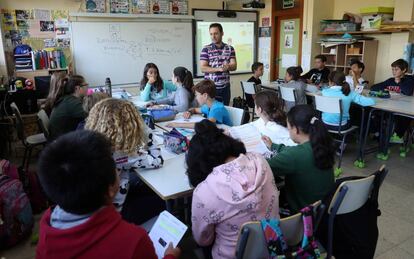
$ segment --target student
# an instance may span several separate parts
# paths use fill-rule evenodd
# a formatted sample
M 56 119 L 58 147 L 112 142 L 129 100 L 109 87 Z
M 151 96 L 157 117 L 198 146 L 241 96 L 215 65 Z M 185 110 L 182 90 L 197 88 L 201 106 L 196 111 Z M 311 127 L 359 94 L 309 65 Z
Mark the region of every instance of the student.
M 157 258 L 154 247 L 145 230 L 122 220 L 120 215 L 112 205 L 112 200 L 117 192 L 119 184 L 114 161 L 112 157 L 112 145 L 103 135 L 90 131 L 74 131 L 59 138 L 44 149 L 40 156 L 38 166 L 38 175 L 42 186 L 49 199 L 56 203 L 56 207 L 47 209 L 40 222 L 39 242 L 36 251 L 36 258 L 40 259 L 57 258 L 152 258 Z M 180 254 L 179 248 L 173 248 L 171 243 L 165 253 L 164 257 L 169 259 L 178 258 Z
M 325 66 L 327 59 L 325 56 L 321 55 L 317 55 L 314 59 L 315 59 L 315 68 L 312 69 L 304 75 L 303 74 L 302 79 L 304 79 L 306 83 L 311 84 L 320 85 L 322 81 L 327 81 L 330 72 L 329 68 Z
M 393 77 L 392 77 L 381 83 L 376 84 L 371 87 L 371 90 L 376 91 L 382 91 L 386 90 L 391 91 L 405 95 L 409 96 L 413 96 L 414 86 L 414 80 L 413 76 L 406 75 L 408 68 L 408 63 L 402 59 L 398 59 L 391 64 Z M 405 133 L 409 127 L 412 120 L 408 118 L 404 117 L 397 117 L 395 120 L 395 130 L 393 135 L 391 138 L 391 142 L 396 143 L 403 143 L 403 137 Z
M 154 146 L 145 147 L 149 143 L 153 144 L 149 139 L 146 130 L 146 126 L 134 105 L 130 102 L 125 100 L 109 98 L 99 102 L 92 108 L 86 121 L 85 128 L 91 130 L 98 132 L 104 135 L 111 141 L 114 152 L 113 156 L 119 173 L 120 180 L 119 191 L 114 199 L 114 204 L 120 212 L 122 208 L 129 190 L 130 182 L 131 178 L 136 178 L 136 171 L 129 172 L 133 168 L 157 168 L 162 166 L 164 161 L 161 155 L 160 149 Z
M 287 115 L 287 124 L 291 139 L 299 145 L 291 147 L 283 145 L 272 144 L 271 139 L 264 135 L 263 140 L 270 149 L 277 152 L 277 155 L 269 159 L 268 162 L 275 176 L 285 176 L 286 196 L 290 211 L 293 214 L 299 212 L 302 208 L 323 198 L 330 191 L 334 184 L 334 178 L 333 167 L 335 162 L 334 157 L 334 152 L 332 140 L 323 122 L 318 119 L 316 111 L 310 105 L 297 105 L 290 110 Z
M 74 75 L 69 77 L 68 77 L 61 80 L 63 85 L 63 95 L 55 104 L 50 117 L 49 128 L 50 137 L 52 140 L 57 138 L 59 136 L 71 131 L 75 130 L 80 122 L 84 120 L 87 115 L 82 106 L 81 98 L 86 95 L 88 89 L 88 85 L 85 81 L 83 77 L 78 75 Z
M 209 80 L 202 80 L 194 87 L 195 93 L 195 97 L 198 103 L 202 107 L 198 108 L 191 108 L 186 112 L 184 114 L 184 118 L 188 119 L 193 114 L 203 114 L 206 118 L 214 123 L 221 124 L 225 124 L 232 127 L 232 124 L 229 113 L 223 104 L 215 99 L 215 95 L 216 89 L 213 81 Z M 195 123 L 191 123 L 183 122 L 185 123 L 172 122 L 167 125 L 168 127 L 189 128 L 194 128 Z
M 173 72 L 172 82 L 175 84 L 177 88 L 176 92 L 169 97 L 162 99 L 156 100 L 149 106 L 161 104 L 167 104 L 171 106 L 169 107 L 177 112 L 182 112 L 186 111 L 193 106 L 194 96 L 192 88 L 194 86 L 192 73 L 184 67 L 176 67 Z
M 58 101 L 63 95 L 64 90 L 63 87 L 62 80 L 66 77 L 66 73 L 64 72 L 56 72 L 52 74 L 50 81 L 49 93 L 43 105 L 42 109 L 44 109 L 47 115 L 50 116 L 53 108 L 55 105 L 56 101 Z
M 102 100 L 110 97 L 107 93 L 101 92 L 94 92 L 94 93 L 87 95 L 83 98 L 82 102 L 82 106 L 84 110 L 88 115 L 90 111 L 95 104 Z M 81 130 L 84 129 L 84 128 L 86 121 L 84 120 L 80 122 L 77 127 L 77 130 Z
M 371 106 L 375 104 L 375 100 L 371 98 L 363 96 L 354 91 L 351 91 L 349 84 L 345 80 L 345 74 L 341 71 L 332 71 L 329 76 L 329 88 L 322 89 L 322 95 L 330 97 L 337 97 L 341 98 L 342 104 L 342 121 L 340 121 L 340 114 L 334 113 L 322 113 L 322 120 L 326 125 L 328 129 L 333 130 L 338 130 L 339 125 L 341 125 L 341 130 L 349 129 L 352 125 L 350 119 L 349 111 L 352 102 L 362 106 Z
M 296 145 L 290 137 L 288 129 L 285 127 L 287 126 L 286 119 L 286 115 L 284 111 L 280 100 L 276 92 L 271 90 L 264 90 L 257 93 L 255 99 L 255 112 L 259 119 L 251 123 L 259 130 L 259 132 L 263 135 L 269 136 L 273 143 L 278 144 L 283 144 L 287 146 L 292 146 Z
M 283 84 L 282 87 L 294 88 L 296 93 L 296 98 L 297 102 L 296 103 L 292 102 L 287 102 L 286 105 L 287 110 L 291 110 L 289 109 L 297 104 L 306 104 L 307 102 L 305 91 L 306 89 L 306 85 L 303 81 L 299 80 L 300 76 L 303 71 L 301 67 L 299 66 L 295 66 L 297 67 L 291 67 L 287 68 L 285 76 L 285 81 L 287 82 Z
M 279 207 L 278 202 L 279 194 L 270 168 L 262 156 L 252 153 L 247 153 L 243 143 L 230 137 L 209 120 L 204 120 L 196 124 L 195 129 L 196 133 L 191 140 L 186 160 L 188 177 L 191 185 L 195 187 L 192 200 L 192 227 L 194 240 L 201 246 L 212 246 L 212 258 L 234 258 L 237 240 L 242 224 L 251 221 L 274 218 L 279 218 Z
M 362 74 L 365 68 L 365 66 L 362 62 L 357 59 L 353 59 L 350 64 L 351 68 L 350 71 L 350 75 L 346 75 L 346 82 L 349 84 L 351 91 L 357 91 L 358 93 L 362 93 L 363 87 L 360 89 L 356 89 L 358 85 L 363 85 L 365 81 L 362 77 Z
M 259 62 L 254 62 L 251 67 L 253 74 L 247 81 L 248 82 L 252 82 L 256 85 L 261 85 L 262 83 L 260 77 L 263 76 L 264 71 L 264 67 L 263 63 Z M 254 96 L 250 95 L 252 94 L 245 94 L 246 98 L 246 101 L 248 106 L 252 108 L 254 107 Z
M 141 90 L 140 96 L 143 101 L 157 100 L 160 99 L 165 98 L 172 92 L 176 90 L 176 86 L 172 82 L 166 81 L 160 77 L 158 67 L 153 63 L 147 63 L 144 69 L 143 76 L 141 83 L 140 91 Z

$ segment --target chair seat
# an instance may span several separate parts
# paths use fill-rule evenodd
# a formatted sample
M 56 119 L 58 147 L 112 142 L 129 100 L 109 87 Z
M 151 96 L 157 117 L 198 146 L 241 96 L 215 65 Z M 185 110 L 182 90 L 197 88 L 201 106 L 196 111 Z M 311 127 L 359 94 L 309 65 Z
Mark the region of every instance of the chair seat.
M 329 130 L 328 129 L 329 133 L 339 134 L 347 134 L 359 128 L 356 126 L 352 126 L 352 127 L 346 130 L 342 130 L 338 133 L 338 130 Z
M 43 133 L 39 133 L 41 134 L 37 134 L 29 136 L 26 138 L 26 142 L 31 145 L 39 145 L 43 144 L 47 142 L 47 140 Z

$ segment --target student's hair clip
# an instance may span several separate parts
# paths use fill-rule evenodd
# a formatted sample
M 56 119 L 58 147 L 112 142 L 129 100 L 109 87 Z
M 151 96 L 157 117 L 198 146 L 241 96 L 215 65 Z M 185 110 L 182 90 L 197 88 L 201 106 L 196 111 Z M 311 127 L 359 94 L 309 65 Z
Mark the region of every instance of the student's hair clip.
M 312 117 L 310 121 L 311 126 L 312 125 L 316 122 L 314 121 L 320 120 L 316 117 Z

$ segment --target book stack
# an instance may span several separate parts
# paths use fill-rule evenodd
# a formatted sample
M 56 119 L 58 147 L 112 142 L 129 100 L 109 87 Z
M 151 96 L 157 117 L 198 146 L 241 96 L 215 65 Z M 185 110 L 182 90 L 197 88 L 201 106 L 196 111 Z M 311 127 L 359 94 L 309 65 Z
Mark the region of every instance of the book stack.
M 32 53 L 34 68 L 34 70 L 47 69 L 65 69 L 67 68 L 67 64 L 66 59 L 62 50 L 56 49 L 47 49 L 49 50 L 45 50 L 33 51 Z
M 32 71 L 33 69 L 32 57 L 32 53 L 31 52 L 27 52 L 27 53 L 18 54 L 16 53 L 14 54 L 15 64 L 15 70 L 18 71 Z

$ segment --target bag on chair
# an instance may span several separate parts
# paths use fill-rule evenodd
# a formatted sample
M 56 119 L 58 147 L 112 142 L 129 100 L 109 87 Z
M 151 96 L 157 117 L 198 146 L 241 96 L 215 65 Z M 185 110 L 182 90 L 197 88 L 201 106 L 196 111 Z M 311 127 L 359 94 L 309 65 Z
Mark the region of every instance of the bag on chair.
M 243 109 L 244 111 L 244 115 L 243 120 L 241 124 L 245 124 L 249 122 L 250 120 L 250 115 L 248 106 L 246 100 L 245 100 L 239 96 L 240 97 L 237 97 L 233 98 L 233 107 Z

